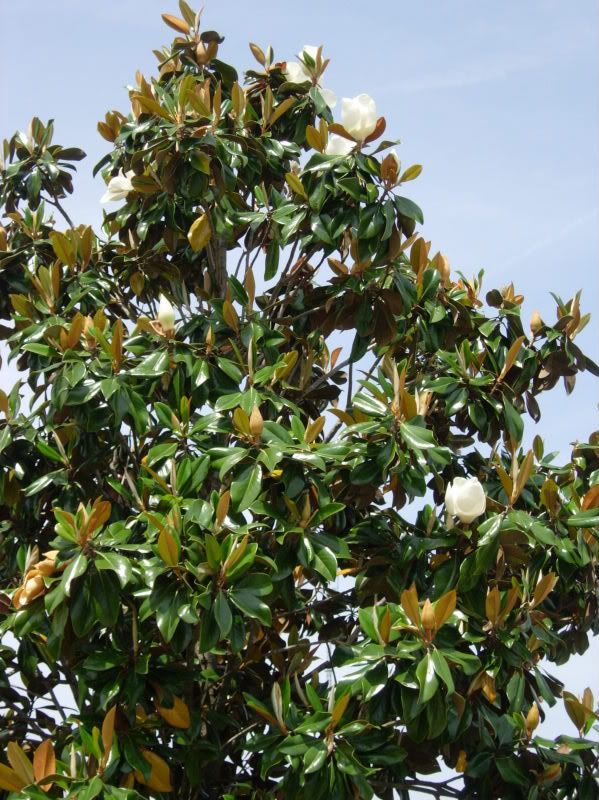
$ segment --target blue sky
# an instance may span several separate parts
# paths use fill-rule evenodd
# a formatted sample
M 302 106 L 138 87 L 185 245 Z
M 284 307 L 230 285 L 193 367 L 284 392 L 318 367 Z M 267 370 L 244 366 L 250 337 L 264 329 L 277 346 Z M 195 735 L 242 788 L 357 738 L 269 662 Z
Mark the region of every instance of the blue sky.
M 596 41 L 599 7 L 594 0 L 566 3 L 561 0 L 426 0 L 416 3 L 398 0 L 318 2 L 207 0 L 203 24 L 226 35 L 220 56 L 242 69 L 254 64 L 246 42 L 274 45 L 276 57 L 289 60 L 307 44 L 323 44 L 330 61 L 326 84 L 341 97 L 368 91 L 387 120 L 387 133 L 403 140 L 398 152 L 404 165 L 422 163 L 425 171 L 406 191 L 425 211 L 424 235 L 448 256 L 452 267 L 471 275 L 484 267 L 487 290 L 513 281 L 526 298 L 524 320 L 537 308 L 549 321 L 555 318 L 551 289 L 566 299 L 582 288 L 582 309 L 597 312 L 578 342 L 595 360 L 599 360 L 599 269 L 598 69 Z M 136 68 L 150 75 L 155 63 L 151 50 L 170 40 L 170 30 L 163 25 L 159 12 L 178 13 L 175 0 L 55 0 L 51 3 L 23 0 L 3 6 L 0 38 L 2 75 L 0 136 L 25 127 L 32 116 L 56 119 L 57 142 L 83 147 L 90 157 L 81 164 L 74 198 L 67 205 L 77 222 L 100 223 L 103 183 L 91 177 L 91 169 L 108 148 L 94 128 L 107 109 L 127 109 L 126 84 L 133 83 Z M 529 431 L 550 437 L 553 448 L 568 451 L 568 443 L 598 427 L 598 380 L 582 375 L 571 398 L 560 387 L 542 402 L 543 420 Z M 576 692 L 593 680 L 598 691 L 596 663 L 599 647 L 595 641 L 592 654 L 559 672 Z M 0 382 L 5 390 L 14 380 L 3 365 Z

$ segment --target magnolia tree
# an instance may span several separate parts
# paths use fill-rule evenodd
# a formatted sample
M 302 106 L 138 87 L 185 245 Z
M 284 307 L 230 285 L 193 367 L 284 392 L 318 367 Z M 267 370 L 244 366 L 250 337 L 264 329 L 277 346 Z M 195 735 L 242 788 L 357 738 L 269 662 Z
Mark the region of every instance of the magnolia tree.
M 524 418 L 539 419 L 537 396 L 563 380 L 569 393 L 580 370 L 599 371 L 574 342 L 585 323 L 578 297 L 557 303 L 556 320 L 522 325 L 519 296 L 512 285 L 481 295 L 481 279 L 451 275 L 447 259 L 418 232 L 423 213 L 402 191 L 421 167 L 402 167 L 369 95 L 343 100 L 339 117 L 323 80 L 327 62 L 320 48 L 306 47 L 296 61 L 276 61 L 272 50 L 249 45 L 258 65 L 243 78 L 217 56 L 222 39 L 181 1 L 181 17 L 163 16 L 178 36 L 158 57 L 158 77 L 137 76 L 128 115 L 112 110 L 97 127 L 112 148 L 98 165 L 107 183 L 102 232 L 71 220 L 62 203 L 72 189 L 72 166 L 84 152 L 52 143 L 52 125 L 37 121 L 5 143 L 0 188 L 4 219 L 0 244 L 1 332 L 21 380 L 0 397 L 0 605 L 1 787 L 4 797 L 136 800 L 141 797 L 216 798 L 406 798 L 425 793 L 440 798 L 596 798 L 599 774 L 593 727 L 598 715 L 591 690 L 576 698 L 546 671 L 584 650 L 598 625 L 599 434 L 577 444 L 568 463 L 559 462 L 538 437 L 524 447 Z M 555 741 L 544 738 L 537 725 L 555 703 L 563 704 L 574 726 Z

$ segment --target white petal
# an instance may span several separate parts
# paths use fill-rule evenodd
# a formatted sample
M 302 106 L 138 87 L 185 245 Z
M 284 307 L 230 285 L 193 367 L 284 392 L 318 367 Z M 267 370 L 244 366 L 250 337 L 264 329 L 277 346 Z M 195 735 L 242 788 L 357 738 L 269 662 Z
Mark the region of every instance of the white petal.
M 285 75 L 288 82 L 296 84 L 300 84 L 310 80 L 310 76 L 304 65 L 298 62 L 286 62 Z
M 101 198 L 101 202 L 104 203 L 118 201 L 126 198 L 128 191 L 119 190 L 115 188 L 111 189 L 109 188 Z
M 344 156 L 349 154 L 354 148 L 355 144 L 349 140 L 336 134 L 330 134 L 327 145 L 324 154 L 336 156 Z
M 352 134 L 359 141 L 364 141 L 375 129 L 377 120 L 376 111 L 376 106 L 374 101 L 368 94 L 361 94 L 353 98 L 344 98 L 342 105 L 342 123 L 346 130 Z
M 460 499 L 460 504 L 466 511 L 469 515 L 473 515 L 473 518 L 477 517 L 484 513 L 486 506 L 486 496 L 483 488 L 480 482 L 476 478 L 472 478 L 462 490 L 462 495 Z
M 325 102 L 329 108 L 333 108 L 337 105 L 337 101 L 335 93 L 328 89 L 318 86 L 319 90 Z
M 454 496 L 454 488 L 453 483 L 449 483 L 446 489 L 445 498 L 445 504 L 447 512 L 452 516 L 456 516 L 456 512 Z
M 342 98 L 342 124 L 345 129 L 353 135 L 354 130 L 359 127 L 360 121 L 359 109 L 353 98 Z
M 121 172 L 111 178 L 107 186 L 107 190 L 101 199 L 102 203 L 121 200 L 126 198 L 129 192 L 133 191 L 133 186 L 131 180 L 135 172 L 129 171 L 126 175 Z
M 485 512 L 486 507 L 486 496 L 482 485 L 477 478 L 471 478 L 467 479 L 461 478 L 454 481 L 453 493 L 455 513 L 463 523 L 469 523 Z
M 160 294 L 159 301 L 158 321 L 161 323 L 163 329 L 167 331 L 173 330 L 175 326 L 175 314 L 174 309 L 169 300 L 162 294 Z
M 460 521 L 466 524 L 471 523 L 479 515 L 458 508 L 456 514 Z

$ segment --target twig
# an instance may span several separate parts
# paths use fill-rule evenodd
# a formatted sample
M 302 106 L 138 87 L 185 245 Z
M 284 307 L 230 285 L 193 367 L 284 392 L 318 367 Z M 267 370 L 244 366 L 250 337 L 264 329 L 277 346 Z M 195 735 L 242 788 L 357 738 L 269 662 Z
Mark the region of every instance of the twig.
M 350 409 L 352 398 L 353 371 L 354 366 L 354 362 L 351 362 L 349 366 L 348 377 L 347 397 L 346 404 L 346 411 Z
M 257 727 L 259 723 L 258 722 L 254 722 L 231 737 L 220 747 L 224 750 L 227 746 L 240 737 Z
M 334 368 L 317 379 L 304 391 L 304 396 L 310 393 L 328 381 L 330 377 L 338 372 L 346 366 L 353 363 L 351 358 L 349 358 L 339 364 L 336 364 Z
M 45 202 L 49 203 L 57 209 L 61 214 L 68 224 L 70 228 L 75 228 L 74 224 L 70 217 L 59 202 L 55 197 L 54 201 L 49 198 L 45 198 Z
M 48 692 L 54 703 L 56 709 L 60 716 L 61 716 L 62 720 L 66 722 L 67 717 L 62 706 L 57 698 L 53 688 L 51 688 Z

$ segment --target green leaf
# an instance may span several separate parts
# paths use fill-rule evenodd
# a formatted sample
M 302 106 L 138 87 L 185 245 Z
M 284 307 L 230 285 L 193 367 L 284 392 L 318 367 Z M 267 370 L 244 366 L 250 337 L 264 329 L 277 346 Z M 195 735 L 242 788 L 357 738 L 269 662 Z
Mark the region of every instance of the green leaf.
M 439 684 L 436 674 L 434 662 L 431 653 L 427 653 L 419 663 L 416 668 L 416 676 L 420 689 L 418 703 L 425 704 L 434 696 L 437 691 Z
M 229 394 L 221 394 L 214 405 L 215 411 L 229 410 L 238 406 L 242 400 L 243 394 L 240 392 L 236 392 Z
M 22 350 L 33 353 L 39 355 L 43 357 L 49 357 L 57 352 L 52 348 L 50 346 L 35 342 L 30 342 L 32 343 L 27 343 L 22 346 Z
M 337 576 L 337 560 L 335 555 L 329 547 L 323 547 L 316 550 L 311 566 L 321 575 L 327 580 L 334 581 Z
M 88 560 L 83 552 L 79 552 L 75 558 L 71 561 L 64 572 L 62 582 L 63 582 L 64 592 L 67 597 L 70 596 L 71 589 L 73 581 L 82 575 L 87 570 Z
M 157 445 L 149 450 L 147 458 L 147 465 L 151 467 L 161 461 L 174 455 L 178 448 L 179 444 L 175 442 L 173 443 L 166 443 Z
M 246 575 L 239 583 L 237 588 L 249 591 L 258 596 L 266 596 L 272 592 L 273 586 L 271 579 L 268 575 L 260 573 L 255 573 L 250 575 Z
M 449 694 L 452 694 L 455 690 L 454 684 L 449 666 L 445 658 L 439 649 L 434 649 L 432 652 L 432 659 L 435 671 L 438 676 L 445 684 Z
M 481 670 L 481 661 L 475 654 L 443 648 L 444 658 L 453 663 L 458 664 L 466 675 L 472 675 Z
M 316 238 L 325 244 L 333 246 L 335 243 L 325 226 L 323 218 L 319 215 L 313 215 L 311 219 L 311 229 Z
M 56 462 L 61 463 L 65 463 L 65 460 L 61 454 L 61 453 L 46 443 L 42 441 L 37 441 L 36 444 L 37 449 L 47 458 Z M 10 435 L 10 431 L 7 427 L 5 430 Z M 2 449 L 3 449 L 0 445 L 0 453 Z
M 169 582 L 162 581 L 155 583 L 149 598 L 149 602 L 150 606 L 155 612 L 156 623 L 161 634 L 167 642 L 170 642 L 174 635 L 181 620 L 180 607 L 184 604 L 179 596 L 178 591 L 174 590 Z
M 0 431 L 0 454 L 8 445 L 12 440 L 11 429 L 7 426 Z
M 221 482 L 234 466 L 247 457 L 247 451 L 242 448 L 231 448 L 230 453 L 223 460 L 213 464 L 219 467 L 219 478 Z
M 359 180 L 355 177 L 348 177 L 337 180 L 337 186 L 340 188 L 356 201 L 359 201 L 361 196 L 361 188 Z
M 233 505 L 238 512 L 240 512 L 248 508 L 260 494 L 262 483 L 262 474 L 261 467 L 257 463 L 243 474 L 242 480 L 234 481 L 231 486 L 231 498 Z
M 33 496 L 49 486 L 64 486 L 67 482 L 67 472 L 64 470 L 58 470 L 58 471 L 47 473 L 31 483 L 24 491 L 25 496 Z
M 527 771 L 519 762 L 516 756 L 512 757 L 503 757 L 496 759 L 495 763 L 500 774 L 504 781 L 508 783 L 526 787 L 529 783 L 529 777 Z
M 344 510 L 346 506 L 342 503 L 330 503 L 319 508 L 310 521 L 310 526 L 314 527 L 318 525 L 328 518 Z
M 407 198 L 399 196 L 395 196 L 395 203 L 398 214 L 420 223 L 421 225 L 424 222 L 422 210 L 412 201 Z
M 228 602 L 223 592 L 219 591 L 216 597 L 214 608 L 214 615 L 220 630 L 223 637 L 226 637 L 231 629 L 233 620 L 231 610 Z
M 102 552 L 96 559 L 94 563 L 97 569 L 102 570 L 104 569 L 113 570 L 116 574 L 123 589 L 132 579 L 132 565 L 129 559 L 121 555 L 110 552 Z
M 90 594 L 94 604 L 96 613 L 99 620 L 103 626 L 110 628 L 114 627 L 119 616 L 121 606 L 119 592 L 119 582 L 117 576 L 111 571 L 98 571 L 91 576 Z
M 362 392 L 358 392 L 353 399 L 354 406 L 368 415 L 386 415 L 388 410 L 384 403 Z
M 307 775 L 319 771 L 324 764 L 327 757 L 327 750 L 324 743 L 319 747 L 310 747 L 306 752 L 303 759 L 304 767 L 304 774 Z
M 169 366 L 169 356 L 167 350 L 160 350 L 150 354 L 143 359 L 138 366 L 129 371 L 129 375 L 137 377 L 155 378 L 162 376 Z
M 525 681 L 523 673 L 519 671 L 516 671 L 509 680 L 506 688 L 506 692 L 509 702 L 509 713 L 516 713 L 522 710 L 524 703 Z
M 504 417 L 507 430 L 517 444 L 521 441 L 524 429 L 524 424 L 521 415 L 509 401 L 507 398 L 503 398 L 504 412 Z
M 434 439 L 432 431 L 414 424 L 404 422 L 400 424 L 400 434 L 408 446 L 414 450 L 419 450 L 430 449 L 436 447 L 436 443 Z
M 97 775 L 91 779 L 90 783 L 78 792 L 78 800 L 93 800 L 104 790 L 104 783 L 100 777 Z
M 222 554 L 221 547 L 216 538 L 212 534 L 207 533 L 204 539 L 204 543 L 206 552 L 206 556 L 209 566 L 215 571 L 218 569 L 223 558 Z
M 272 625 L 272 618 L 270 608 L 251 592 L 235 588 L 230 593 L 230 599 L 245 615 L 259 620 L 263 625 L 268 626 Z
M 273 239 L 268 246 L 265 263 L 265 271 L 264 280 L 267 281 L 271 280 L 277 273 L 279 261 L 280 247 L 277 241 Z
M 579 512 L 571 516 L 566 519 L 566 525 L 573 527 L 588 528 L 599 527 L 599 509 L 595 508 Z

